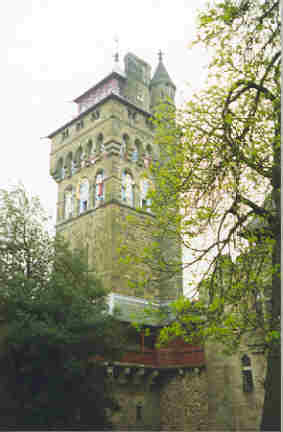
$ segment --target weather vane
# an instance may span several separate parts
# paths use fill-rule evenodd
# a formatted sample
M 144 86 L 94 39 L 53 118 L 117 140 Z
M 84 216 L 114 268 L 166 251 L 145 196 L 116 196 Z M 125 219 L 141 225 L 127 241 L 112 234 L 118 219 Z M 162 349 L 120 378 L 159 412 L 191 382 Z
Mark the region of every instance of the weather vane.
M 159 49 L 158 55 L 159 61 L 162 61 L 163 56 L 163 52 L 160 50 Z

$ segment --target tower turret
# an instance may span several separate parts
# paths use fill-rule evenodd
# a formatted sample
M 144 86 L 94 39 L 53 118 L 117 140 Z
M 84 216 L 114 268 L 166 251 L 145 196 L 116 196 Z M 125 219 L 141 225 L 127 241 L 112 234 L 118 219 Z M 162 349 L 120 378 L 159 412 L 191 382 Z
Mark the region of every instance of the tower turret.
M 162 60 L 163 55 L 160 50 L 158 54 L 159 58 L 159 62 L 152 79 L 150 83 L 151 103 L 151 110 L 162 101 L 168 99 L 168 98 L 174 102 L 176 87 L 169 75 L 163 63 L 163 58 Z

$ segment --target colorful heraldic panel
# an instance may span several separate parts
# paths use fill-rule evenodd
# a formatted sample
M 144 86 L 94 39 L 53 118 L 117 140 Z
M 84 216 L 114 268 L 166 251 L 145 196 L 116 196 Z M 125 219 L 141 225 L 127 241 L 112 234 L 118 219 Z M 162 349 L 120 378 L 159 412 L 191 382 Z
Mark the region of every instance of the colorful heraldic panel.
M 98 207 L 104 200 L 104 179 L 103 172 L 102 172 L 98 174 L 96 178 L 95 191 L 95 207 Z

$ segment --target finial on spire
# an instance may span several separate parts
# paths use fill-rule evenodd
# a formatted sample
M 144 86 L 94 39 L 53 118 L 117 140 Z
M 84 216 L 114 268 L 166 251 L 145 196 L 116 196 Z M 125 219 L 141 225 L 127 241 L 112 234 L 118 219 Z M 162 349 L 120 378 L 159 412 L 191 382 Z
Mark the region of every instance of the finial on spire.
M 114 60 L 117 64 L 119 61 L 119 40 L 118 35 L 115 35 L 114 39 L 115 45 L 115 51 L 116 51 L 114 55 Z
M 161 62 L 163 57 L 163 52 L 160 50 L 159 49 L 158 56 L 160 62 Z

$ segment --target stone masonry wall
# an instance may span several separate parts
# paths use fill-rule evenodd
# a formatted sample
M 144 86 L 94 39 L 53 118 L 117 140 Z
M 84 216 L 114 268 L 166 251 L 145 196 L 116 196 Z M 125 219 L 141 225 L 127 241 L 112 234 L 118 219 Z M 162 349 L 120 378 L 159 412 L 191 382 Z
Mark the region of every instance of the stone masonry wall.
M 263 381 L 265 374 L 265 358 L 263 354 L 252 352 L 246 347 L 242 346 L 236 354 L 229 356 L 223 354 L 221 345 L 217 344 L 206 344 L 206 359 L 208 383 L 208 411 L 209 417 L 208 430 L 231 431 L 258 431 L 261 417 L 264 393 Z M 242 354 L 247 354 L 251 360 L 251 368 L 253 380 L 253 389 L 249 392 L 243 391 L 243 377 L 241 360 Z
M 199 431 L 208 431 L 208 409 L 207 386 L 207 376 L 205 371 L 197 372 L 200 369 L 194 369 L 189 372 L 183 371 L 183 375 L 176 376 L 170 379 L 162 388 L 160 401 L 161 409 L 161 430 L 166 431 L 184 431 L 188 432 Z

